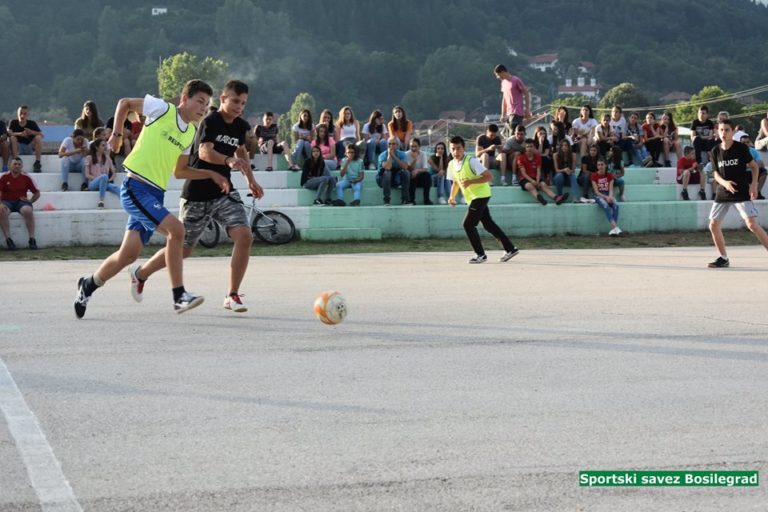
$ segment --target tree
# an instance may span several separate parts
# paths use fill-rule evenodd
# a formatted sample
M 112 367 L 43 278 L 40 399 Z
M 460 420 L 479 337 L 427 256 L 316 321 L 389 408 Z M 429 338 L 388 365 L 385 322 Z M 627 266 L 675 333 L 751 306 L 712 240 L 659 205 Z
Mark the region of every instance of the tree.
M 710 117 L 715 117 L 719 111 L 726 111 L 732 116 L 741 113 L 743 105 L 735 99 L 722 99 L 727 93 L 718 86 L 710 85 L 701 89 L 699 93 L 693 95 L 690 101 L 681 103 L 675 108 L 675 120 L 677 124 L 688 124 L 696 119 L 699 107 L 703 104 L 707 104 L 710 112 Z
M 305 109 L 313 113 L 313 120 L 315 120 L 316 108 L 315 100 L 312 95 L 306 92 L 301 92 L 296 97 L 288 112 L 281 115 L 278 120 L 279 132 L 279 138 L 283 140 L 291 140 L 291 128 L 294 123 L 298 121 L 300 112 Z
M 222 88 L 229 66 L 224 61 L 207 57 L 201 63 L 198 57 L 192 54 L 184 52 L 163 60 L 157 72 L 160 96 L 164 99 L 169 100 L 179 96 L 185 83 L 192 79 L 202 79 L 211 85 L 215 91 Z
M 604 109 L 611 109 L 614 105 L 618 105 L 623 109 L 635 110 L 649 106 L 647 98 L 632 83 L 624 82 L 614 87 L 608 91 L 599 102 L 598 107 Z
M 761 120 L 766 117 L 766 111 L 768 111 L 768 103 L 757 103 L 744 108 L 741 114 L 743 117 L 738 119 L 739 124 L 743 125 L 744 129 L 747 133 L 751 134 L 754 140 L 759 130 Z

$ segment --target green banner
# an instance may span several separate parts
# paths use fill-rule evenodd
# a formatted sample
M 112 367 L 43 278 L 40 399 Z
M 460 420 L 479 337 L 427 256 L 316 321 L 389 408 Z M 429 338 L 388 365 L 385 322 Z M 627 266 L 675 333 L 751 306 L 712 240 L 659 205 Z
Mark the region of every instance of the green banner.
M 653 486 L 676 487 L 754 487 L 759 486 L 759 478 L 758 471 L 651 471 L 616 470 L 610 471 L 604 470 L 596 471 L 586 470 L 579 472 L 579 485 L 591 487 L 638 487 Z

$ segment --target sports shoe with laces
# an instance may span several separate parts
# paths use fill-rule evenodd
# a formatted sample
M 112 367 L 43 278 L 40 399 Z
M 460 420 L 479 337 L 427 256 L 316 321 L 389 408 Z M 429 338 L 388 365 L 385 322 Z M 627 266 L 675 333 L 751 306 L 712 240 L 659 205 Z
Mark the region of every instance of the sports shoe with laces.
M 684 188 L 681 192 L 681 195 L 682 199 L 688 201 L 689 199 L 689 195 L 687 190 L 685 189 Z
M 37 250 L 38 248 L 35 238 L 29 238 L 28 242 L 28 246 L 30 250 Z
M 74 303 L 74 308 L 76 316 L 79 319 L 83 317 L 86 311 L 86 308 L 90 298 L 90 296 L 85 294 L 84 285 L 85 278 L 81 277 L 78 281 L 78 294 Z
M 223 307 L 234 312 L 246 312 L 248 309 L 241 297 L 245 296 L 241 294 L 231 294 L 224 299 Z
M 704 190 L 702 189 L 700 189 L 698 194 L 700 199 L 702 200 L 706 200 L 706 194 Z
M 12 250 L 11 251 L 16 249 L 16 245 L 14 241 L 9 237 L 7 238 L 6 239 L 6 245 L 8 250 Z
M 196 296 L 186 291 L 180 296 L 180 298 L 174 302 L 174 310 L 179 314 L 194 308 L 200 305 L 204 302 L 204 296 Z
M 483 254 L 484 255 L 478 255 L 468 260 L 468 263 L 472 264 L 476 264 L 485 263 L 487 260 L 487 255 Z
M 729 267 L 729 260 L 722 257 L 718 257 L 715 261 L 709 263 L 708 266 L 710 268 L 724 268 Z
M 36 160 L 33 165 L 33 172 L 36 173 L 40 173 L 41 171 L 41 162 L 38 160 Z
M 144 282 L 137 277 L 137 273 L 140 267 L 139 263 L 133 263 L 130 268 L 129 271 L 131 283 L 131 296 L 135 302 L 142 302 L 143 298 L 143 290 L 146 280 Z
M 506 262 L 508 261 L 515 256 L 520 252 L 518 248 L 514 248 L 511 252 L 507 252 L 498 260 L 501 262 Z

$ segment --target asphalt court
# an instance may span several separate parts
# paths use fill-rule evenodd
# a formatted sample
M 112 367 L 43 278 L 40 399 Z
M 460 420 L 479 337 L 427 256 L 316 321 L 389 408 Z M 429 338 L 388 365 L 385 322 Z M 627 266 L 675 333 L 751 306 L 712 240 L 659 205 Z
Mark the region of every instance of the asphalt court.
M 77 278 L 93 272 L 99 261 L 10 262 L 0 265 L 0 358 L 8 374 L 0 386 L 0 511 L 55 510 L 228 510 L 541 510 L 760 510 L 768 500 L 765 483 L 756 488 L 585 488 L 578 485 L 579 469 L 758 470 L 764 482 L 768 463 L 766 412 L 768 408 L 768 317 L 768 255 L 761 247 L 733 247 L 730 269 L 706 269 L 715 256 L 710 248 L 523 251 L 508 263 L 498 263 L 499 250 L 489 251 L 489 263 L 468 266 L 469 253 L 420 253 L 252 258 L 242 290 L 250 310 L 240 315 L 222 309 L 229 259 L 193 257 L 185 262 L 185 286 L 207 298 L 200 308 L 176 316 L 166 273 L 149 279 L 142 304 L 132 302 L 125 271 L 95 293 L 83 320 L 75 320 L 72 306 Z M 347 299 L 350 312 L 346 322 L 329 328 L 312 316 L 313 299 L 322 290 L 339 290 Z

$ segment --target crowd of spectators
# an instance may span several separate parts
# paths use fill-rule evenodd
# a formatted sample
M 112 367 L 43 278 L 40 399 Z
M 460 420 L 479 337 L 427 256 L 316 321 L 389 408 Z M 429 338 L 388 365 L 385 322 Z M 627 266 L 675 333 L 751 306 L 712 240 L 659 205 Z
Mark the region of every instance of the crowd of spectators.
M 658 121 L 654 112 L 647 112 L 641 125 L 639 112 L 631 112 L 626 119 L 620 105 L 596 119 L 591 105 L 581 106 L 578 118 L 571 121 L 567 107 L 559 106 L 548 126 L 538 126 L 532 134 L 505 102 L 511 135 L 504 139 L 499 125 L 489 124 L 475 142 L 475 154 L 485 168 L 499 170 L 499 186 L 517 185 L 544 206 L 549 198 L 558 205 L 569 199 L 576 203 L 596 203 L 605 210 L 612 227 L 611 234 L 618 234 L 618 202 L 625 201 L 625 165 L 672 166 L 671 153 L 676 154 L 677 182 L 683 186 L 682 199 L 689 200 L 688 185 L 699 185 L 698 198 L 706 199 L 708 153 L 717 145 L 717 123 L 709 118 L 709 108 L 703 104 L 691 126 L 691 145 L 683 148 L 672 112 L 664 112 Z M 291 140 L 281 140 L 273 112 L 265 112 L 260 123 L 251 130 L 248 148 L 251 158 L 258 152 L 267 156 L 266 172 L 274 169 L 274 155 L 282 155 L 291 171 L 301 171 L 301 186 L 316 191 L 315 205 L 344 205 L 345 189 L 352 189 L 352 206 L 361 205 L 365 170 L 377 170 L 375 182 L 382 189 L 384 205 L 391 204 L 391 188 L 400 188 L 402 204 L 416 204 L 417 189 L 422 189 L 422 204 L 431 206 L 430 191 L 434 186 L 438 204 L 446 204 L 452 187 L 447 170 L 451 157 L 444 142 L 437 142 L 432 150 L 423 148 L 420 139 L 414 136 L 414 125 L 401 105 L 395 105 L 388 120 L 380 110 L 373 110 L 362 125 L 349 105 L 341 108 L 335 119 L 330 109 L 322 110 L 316 124 L 309 110 L 302 110 L 290 129 Z M 124 141 L 118 154 L 111 152 L 105 142 L 115 130 L 113 117 L 103 122 L 93 101 L 86 101 L 70 135 L 62 141 L 59 151 L 62 192 L 70 190 L 69 175 L 78 172 L 82 177 L 81 190 L 99 191 L 98 208 L 104 208 L 105 193 L 120 194 L 114 180 L 118 167 L 114 158 L 130 154 L 143 125 L 143 119 L 133 113 L 118 131 Z M 29 107 L 22 105 L 8 127 L 0 120 L 0 153 L 5 171 L 19 167 L 17 155 L 34 154 L 33 172 L 40 172 L 43 135 L 38 124 L 29 117 Z M 763 119 L 754 145 L 746 133 L 737 133 L 737 139 L 751 146 L 760 167 L 760 191 L 767 175 L 757 150 L 768 150 L 768 118 Z M 16 192 L 5 192 L 0 218 L 7 239 L 7 216 L 13 210 L 31 218 L 31 209 L 17 203 L 26 200 Z M 504 91 L 505 81 L 511 81 L 510 98 L 517 93 L 528 114 L 527 89 L 516 87 L 505 69 L 497 73 Z M 30 229 L 30 246 L 34 246 L 34 222 Z M 32 182 L 25 191 L 39 195 Z M 22 190 L 20 181 L 13 190 Z

